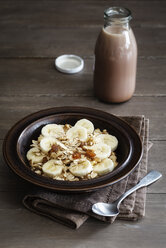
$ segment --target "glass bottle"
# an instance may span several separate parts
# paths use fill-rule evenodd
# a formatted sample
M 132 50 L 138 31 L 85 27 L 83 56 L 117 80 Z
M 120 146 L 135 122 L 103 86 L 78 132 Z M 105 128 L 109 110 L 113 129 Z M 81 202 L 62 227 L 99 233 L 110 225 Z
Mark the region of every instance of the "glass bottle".
M 98 37 L 95 48 L 95 57 L 94 80 L 94 90 L 97 97 L 102 100 L 108 102 L 123 102 L 129 100 L 132 96 L 135 90 L 136 77 L 137 55 L 137 46 L 134 34 L 128 22 L 132 19 L 130 10 L 122 7 L 112 7 L 104 10 L 104 26 L 101 31 Z

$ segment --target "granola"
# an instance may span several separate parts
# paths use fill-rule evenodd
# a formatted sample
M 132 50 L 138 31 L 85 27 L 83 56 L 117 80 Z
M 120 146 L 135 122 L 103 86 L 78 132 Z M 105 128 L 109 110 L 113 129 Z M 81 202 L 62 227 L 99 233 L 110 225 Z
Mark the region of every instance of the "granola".
M 31 148 L 27 151 L 27 157 L 29 164 L 31 168 L 36 174 L 49 177 L 57 180 L 74 181 L 87 180 L 99 177 L 112 171 L 116 167 L 118 163 L 117 158 L 115 151 L 118 145 L 118 141 L 116 137 L 109 134 L 105 128 L 102 132 L 99 128 L 95 129 L 93 123 L 86 119 L 80 119 L 73 127 L 69 124 L 62 125 L 54 124 L 48 124 L 43 127 L 39 136 L 37 140 L 32 140 Z

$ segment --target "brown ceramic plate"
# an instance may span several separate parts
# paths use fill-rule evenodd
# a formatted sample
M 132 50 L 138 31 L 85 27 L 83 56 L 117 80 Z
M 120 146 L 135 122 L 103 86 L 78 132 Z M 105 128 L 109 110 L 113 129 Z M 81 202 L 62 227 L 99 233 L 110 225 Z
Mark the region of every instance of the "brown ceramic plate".
M 139 137 L 133 128 L 120 118 L 105 112 L 99 110 L 83 107 L 57 107 L 54 108 L 43 110 L 30 115 L 21 120 L 10 129 L 4 141 L 3 148 L 3 152 L 5 160 L 10 168 L 19 176 L 28 181 L 39 186 L 57 191 L 80 192 L 95 190 L 115 183 L 121 180 L 130 174 L 134 168 L 138 165 L 142 155 L 142 144 Z M 95 128 L 107 129 L 109 133 L 116 136 L 119 141 L 118 149 L 116 151 L 118 159 L 118 166 L 111 172 L 105 175 L 95 179 L 76 181 L 75 182 L 55 180 L 39 175 L 31 171 L 26 158 L 26 154 L 30 146 L 32 139 L 36 139 L 39 135 L 43 126 L 49 123 L 65 124 L 67 123 L 74 125 L 80 118 L 86 118 L 93 122 Z

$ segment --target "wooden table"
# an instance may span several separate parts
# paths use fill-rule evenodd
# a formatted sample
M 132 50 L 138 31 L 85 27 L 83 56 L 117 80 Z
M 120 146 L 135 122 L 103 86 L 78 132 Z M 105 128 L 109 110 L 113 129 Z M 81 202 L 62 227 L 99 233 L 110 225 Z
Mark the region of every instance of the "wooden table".
M 166 83 L 165 79 L 166 51 L 166 2 L 161 0 L 124 1 L 76 0 L 36 1 L 28 0 L 17 1 L 1 0 L 0 5 L 0 110 L 0 142 L 2 146 L 5 134 L 14 123 L 28 114 L 49 107 L 69 105 L 88 106 L 103 110 L 118 115 L 144 115 L 150 119 L 150 139 L 154 144 L 149 154 L 149 161 L 148 170 L 157 169 L 163 174 L 163 178 L 155 184 L 148 188 L 146 207 L 146 217 L 139 222 L 116 221 L 112 226 L 90 218 L 80 229 L 74 230 L 32 213 L 25 209 L 21 202 L 26 190 L 31 186 L 17 177 L 9 170 L 4 161 L 1 152 L 0 163 L 0 248 L 29 248 L 76 247 L 80 248 L 91 247 L 117 248 L 124 247 L 161 248 L 166 247 L 166 189 L 165 178 L 166 174 L 164 157 L 165 153 L 166 137 L 165 127 L 166 119 Z M 106 104 L 99 101 L 94 97 L 92 84 L 94 57 L 94 45 L 99 31 L 103 24 L 103 10 L 111 5 L 122 5 L 128 7 L 133 12 L 133 19 L 131 23 L 137 39 L 139 52 L 138 61 L 137 86 L 134 96 L 131 100 L 123 104 Z M 65 53 L 78 55 L 83 57 L 85 61 L 85 67 L 83 71 L 74 75 L 66 75 L 54 70 L 54 60 L 57 56 Z

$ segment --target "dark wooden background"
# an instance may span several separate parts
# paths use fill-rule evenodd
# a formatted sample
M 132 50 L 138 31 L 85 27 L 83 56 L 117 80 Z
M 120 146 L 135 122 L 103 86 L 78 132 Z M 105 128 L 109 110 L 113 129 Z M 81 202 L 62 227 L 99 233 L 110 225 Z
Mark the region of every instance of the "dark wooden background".
M 15 176 L 8 168 L 3 160 L 2 151 L 0 155 L 0 247 L 7 248 L 27 248 L 76 247 L 80 248 L 91 247 L 118 248 L 123 247 L 164 248 L 166 243 L 166 186 L 165 182 L 166 170 L 165 156 L 166 138 L 166 20 L 166 1 L 146 0 L 111 1 L 93 0 L 46 0 L 21 0 L 0 0 L 0 127 L 0 144 L 2 145 L 5 134 L 14 123 L 26 115 L 44 108 L 67 105 L 88 106 L 103 110 L 118 115 L 144 115 L 150 119 L 150 139 L 154 144 L 149 154 L 149 161 L 148 170 L 155 169 L 159 170 L 163 175 L 163 179 L 148 188 L 146 208 L 146 216 L 142 221 L 134 222 L 116 221 L 112 226 L 92 219 L 88 220 L 79 230 L 75 231 L 50 220 L 27 211 L 22 205 L 21 200 L 30 185 Z M 128 7 L 133 12 L 133 18 L 131 22 L 138 44 L 138 66 L 136 91 L 132 99 L 124 104 L 106 104 L 99 101 L 94 97 L 92 84 L 94 57 L 94 47 L 97 36 L 103 24 L 103 12 L 105 8 L 119 5 Z M 85 67 L 83 71 L 74 75 L 65 75 L 55 70 L 54 60 L 57 56 L 65 53 L 78 55 L 83 57 L 85 61 Z

